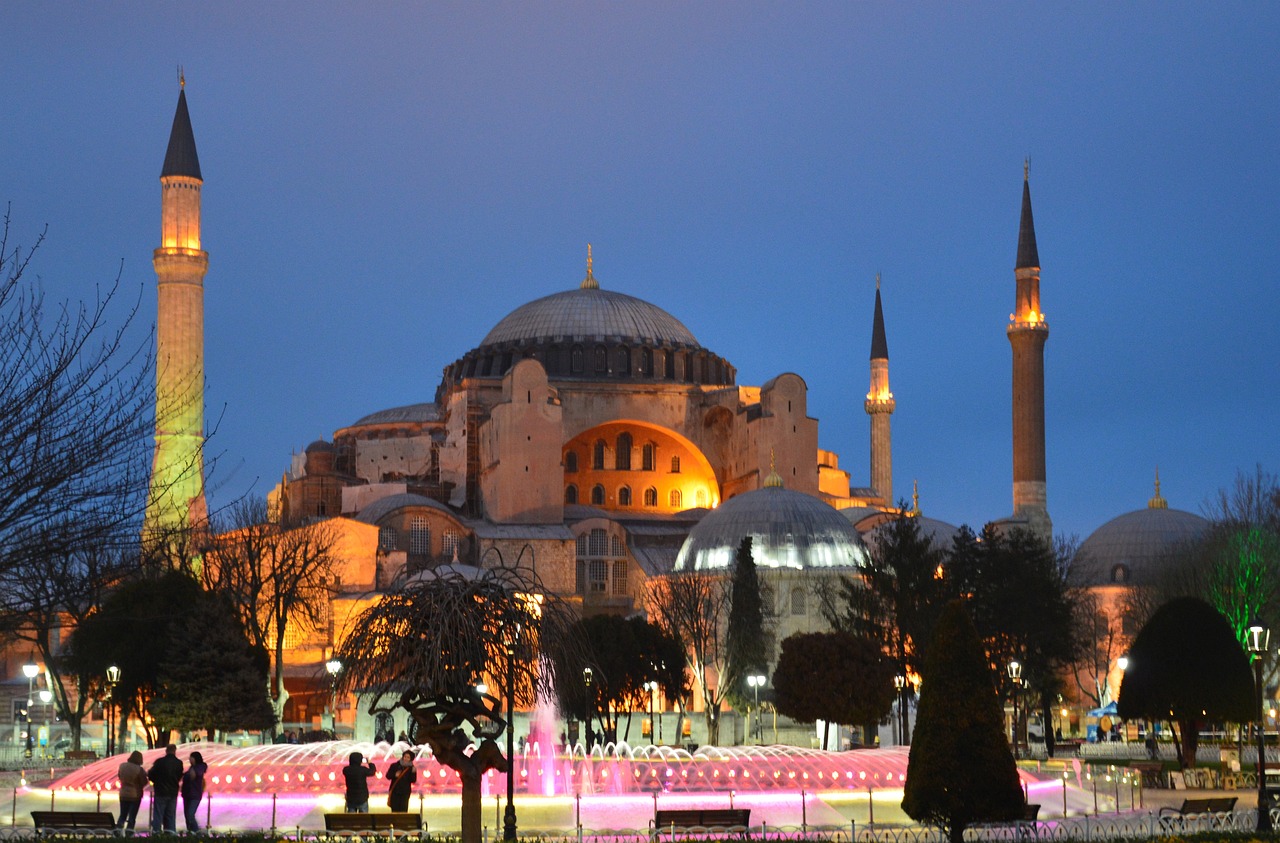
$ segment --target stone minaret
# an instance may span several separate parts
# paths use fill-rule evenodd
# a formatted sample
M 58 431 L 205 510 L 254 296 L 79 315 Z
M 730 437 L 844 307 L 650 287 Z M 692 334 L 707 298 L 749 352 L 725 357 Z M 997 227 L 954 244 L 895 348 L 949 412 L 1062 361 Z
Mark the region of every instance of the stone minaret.
M 1049 331 L 1040 303 L 1039 279 L 1040 266 L 1034 229 L 1029 184 L 1029 161 L 1024 167 L 1024 181 L 1015 273 L 1016 283 L 1016 311 L 1011 314 L 1007 334 L 1012 347 L 1013 485 L 1014 518 L 1026 521 L 1030 529 L 1047 540 L 1052 536 L 1052 525 L 1047 508 L 1045 442 L 1044 347 Z
M 158 279 L 155 449 L 144 535 L 154 540 L 205 522 L 207 516 L 203 480 L 203 282 L 208 266 L 208 255 L 201 247 L 201 197 L 202 179 L 185 94 L 183 80 L 161 176 L 162 196 L 161 246 L 154 251 L 153 263 Z
M 896 406 L 889 384 L 887 343 L 882 310 L 879 273 L 877 276 L 870 359 L 870 386 L 864 406 L 871 423 L 870 454 L 870 485 L 875 494 L 881 498 L 886 506 L 893 506 L 895 502 L 893 496 L 890 418 Z

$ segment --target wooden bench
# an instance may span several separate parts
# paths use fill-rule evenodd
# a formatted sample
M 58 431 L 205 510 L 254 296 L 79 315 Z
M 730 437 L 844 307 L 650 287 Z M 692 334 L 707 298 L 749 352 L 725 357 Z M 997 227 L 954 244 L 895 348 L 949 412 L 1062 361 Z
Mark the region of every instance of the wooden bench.
M 1182 806 L 1178 808 L 1167 806 L 1159 810 L 1162 816 L 1167 813 L 1182 816 L 1188 816 L 1209 813 L 1227 813 L 1233 811 L 1238 797 L 1214 797 L 1212 798 L 1204 798 L 1184 799 Z
M 750 809 L 672 809 L 655 811 L 654 826 L 657 833 L 668 832 L 688 831 L 693 829 L 706 830 L 711 829 L 745 831 L 749 826 Z
M 324 815 L 326 832 L 388 832 L 393 830 L 402 831 L 421 831 L 421 818 L 419 814 L 408 812 L 344 813 L 327 813 Z
M 67 750 L 64 754 L 64 759 L 71 761 L 96 761 L 98 757 L 96 752 L 92 750 Z
M 112 829 L 116 826 L 113 814 L 107 812 L 85 811 L 31 811 L 34 826 L 37 830 L 46 829 Z
M 1165 766 L 1159 761 L 1133 761 L 1128 766 L 1140 774 L 1143 787 L 1156 788 L 1164 787 L 1163 775 Z

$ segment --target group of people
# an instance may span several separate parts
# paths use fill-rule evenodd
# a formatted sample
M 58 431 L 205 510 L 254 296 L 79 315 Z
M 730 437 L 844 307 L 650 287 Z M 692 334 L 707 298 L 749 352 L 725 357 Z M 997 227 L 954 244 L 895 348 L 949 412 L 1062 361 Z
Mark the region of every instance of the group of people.
M 146 787 L 150 784 L 152 788 L 151 831 L 176 833 L 176 811 L 178 798 L 181 794 L 187 832 L 199 831 L 197 810 L 204 793 L 207 767 L 199 750 L 191 752 L 187 768 L 177 756 L 175 745 L 166 746 L 164 754 L 147 769 L 142 766 L 144 759 L 141 751 L 135 751 L 118 767 L 120 813 L 116 827 L 127 832 L 133 831 Z
M 345 786 L 345 802 L 347 812 L 365 813 L 369 811 L 370 794 L 368 780 L 377 775 L 377 770 L 372 760 L 365 764 L 363 754 L 359 752 L 351 752 L 348 758 L 348 765 L 342 769 Z M 388 807 L 393 812 L 407 812 L 413 785 L 416 781 L 413 751 L 405 750 L 398 761 L 391 764 L 385 773 L 388 784 Z

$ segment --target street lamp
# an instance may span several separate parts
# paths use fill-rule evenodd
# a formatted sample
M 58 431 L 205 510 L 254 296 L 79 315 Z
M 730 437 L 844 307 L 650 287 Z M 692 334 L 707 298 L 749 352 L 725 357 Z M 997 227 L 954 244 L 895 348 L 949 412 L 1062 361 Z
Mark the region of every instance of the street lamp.
M 115 715 L 115 705 L 114 694 L 121 677 L 121 670 L 118 666 L 113 664 L 106 669 L 106 674 L 109 686 L 107 697 L 108 712 L 107 710 L 108 720 L 107 752 L 109 756 L 115 754 L 115 730 L 116 726 Z
M 33 660 L 29 660 L 22 668 L 24 675 L 28 678 L 29 686 L 25 712 L 26 728 L 25 758 L 30 759 L 33 753 L 33 737 L 31 731 L 31 708 L 34 703 L 34 680 L 39 672 L 39 666 Z
M 592 722 L 595 704 L 593 681 L 593 670 L 589 667 L 584 667 L 582 673 L 585 691 L 586 713 L 585 719 L 586 731 L 586 740 L 585 744 L 589 753 L 594 742 L 594 736 Z
M 503 843 L 515 843 L 517 831 L 517 819 L 513 801 L 514 797 L 515 764 L 514 751 L 514 690 L 515 662 L 521 629 L 521 624 L 517 622 L 513 630 L 506 636 L 507 672 L 507 720 L 506 751 L 508 766 L 506 781 L 506 807 L 504 812 Z
M 897 692 L 898 702 L 898 745 L 906 745 L 906 721 L 905 698 L 906 676 L 902 674 L 897 674 L 894 678 L 894 684 Z
M 1270 813 L 1270 806 L 1265 779 L 1266 762 L 1265 755 L 1265 739 L 1263 698 L 1264 694 L 1262 673 L 1263 669 L 1263 660 L 1269 648 L 1270 630 L 1259 621 L 1255 620 L 1249 628 L 1248 648 L 1253 657 L 1256 689 L 1258 729 L 1257 763 L 1258 797 L 1257 831 L 1270 833 L 1273 829 Z
M 753 674 L 746 677 L 748 685 L 753 689 L 754 697 L 754 709 L 756 717 L 756 738 L 758 743 L 762 742 L 761 721 L 759 707 L 759 691 L 766 681 L 766 676 L 758 674 Z
M 643 683 L 643 687 L 648 695 L 649 709 L 650 733 L 651 743 L 656 746 L 657 740 L 655 714 L 655 697 L 659 686 L 657 682 L 651 680 Z
M 51 690 L 47 688 L 43 688 L 38 692 L 40 700 L 44 708 L 45 730 L 45 742 L 43 752 L 46 758 L 48 755 L 48 750 L 51 738 L 49 728 L 50 723 L 49 708 L 53 698 L 53 694 Z
M 330 726 L 333 732 L 333 738 L 337 739 L 336 718 L 336 686 L 337 678 L 342 668 L 342 662 L 334 657 L 325 662 L 325 668 L 330 680 L 330 696 L 328 705 Z
M 1015 759 L 1019 754 L 1018 727 L 1018 693 L 1022 670 L 1022 665 L 1016 659 L 1008 663 L 1007 672 L 1012 684 L 1011 698 L 1012 696 L 1013 717 L 1011 727 L 1011 741 Z

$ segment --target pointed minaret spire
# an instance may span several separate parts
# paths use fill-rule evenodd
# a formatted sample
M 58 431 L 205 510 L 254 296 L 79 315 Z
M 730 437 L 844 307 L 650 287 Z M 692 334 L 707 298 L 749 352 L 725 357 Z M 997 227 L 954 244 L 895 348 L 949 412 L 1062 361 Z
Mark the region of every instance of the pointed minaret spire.
M 580 286 L 581 289 L 599 289 L 599 285 L 594 277 L 593 270 L 592 245 L 588 242 L 587 247 L 586 274 Z
M 155 434 L 155 452 L 144 526 L 144 540 L 151 544 L 177 541 L 181 532 L 200 528 L 208 521 L 203 482 L 203 396 L 205 384 L 203 361 L 203 282 L 208 266 L 208 253 L 201 248 L 201 202 L 202 180 L 185 94 L 185 78 L 179 68 L 180 93 L 161 176 L 161 246 L 154 251 L 153 263 L 158 279 Z
M 770 453 L 770 471 L 763 483 L 763 488 L 783 488 L 783 482 L 782 477 L 776 472 L 775 455 L 773 448 Z
M 887 339 L 884 324 L 880 285 L 880 274 L 877 272 L 870 358 L 870 386 L 864 405 L 865 412 L 870 416 L 871 429 L 870 448 L 870 487 L 886 506 L 893 506 L 891 433 L 890 418 L 896 406 L 889 382 Z
M 920 505 L 918 486 L 918 480 L 913 479 L 913 493 L 912 497 L 913 503 L 910 513 L 913 517 L 919 517 L 922 513 Z
M 1044 347 L 1049 331 L 1040 303 L 1040 265 L 1034 229 L 1029 184 L 1029 158 L 1024 163 L 1024 180 L 1015 272 L 1015 312 L 1011 314 L 1007 332 L 1013 354 L 1012 390 L 1013 486 L 1014 517 L 1025 521 L 1032 530 L 1048 541 L 1052 535 L 1052 524 L 1047 511 L 1047 494 L 1045 446 Z
M 1155 471 L 1154 491 L 1154 495 L 1149 501 L 1147 506 L 1151 509 L 1167 509 L 1168 505 L 1167 500 L 1162 497 L 1158 466 Z

